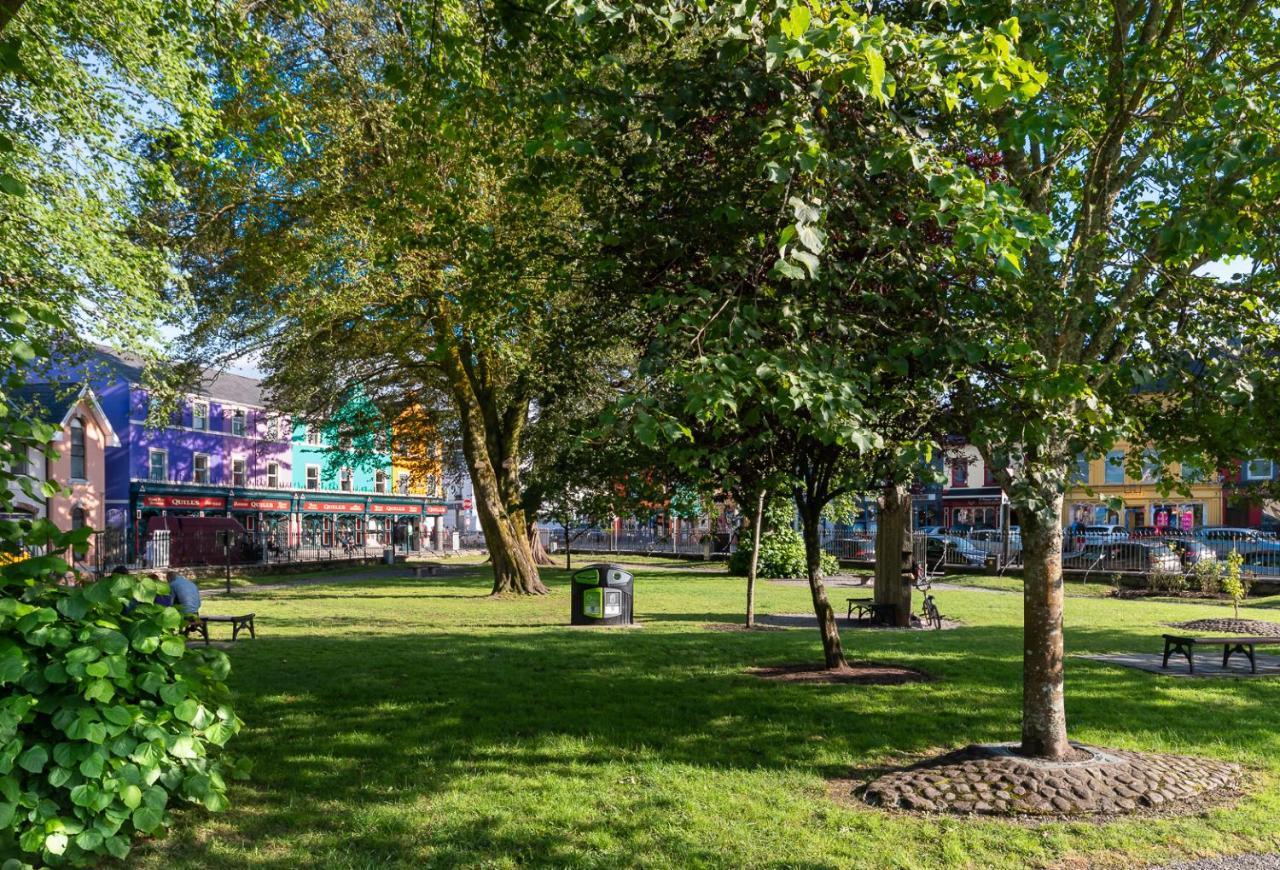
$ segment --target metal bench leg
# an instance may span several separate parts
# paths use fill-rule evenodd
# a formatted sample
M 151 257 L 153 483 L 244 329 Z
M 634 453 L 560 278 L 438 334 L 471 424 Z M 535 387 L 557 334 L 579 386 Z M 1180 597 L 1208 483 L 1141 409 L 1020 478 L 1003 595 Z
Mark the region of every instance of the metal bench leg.
M 248 626 L 250 633 L 251 639 L 256 640 L 256 634 L 254 624 L 254 620 L 251 616 L 248 622 Z
M 1162 668 L 1167 669 L 1172 649 L 1171 642 L 1166 639 L 1164 645 Z

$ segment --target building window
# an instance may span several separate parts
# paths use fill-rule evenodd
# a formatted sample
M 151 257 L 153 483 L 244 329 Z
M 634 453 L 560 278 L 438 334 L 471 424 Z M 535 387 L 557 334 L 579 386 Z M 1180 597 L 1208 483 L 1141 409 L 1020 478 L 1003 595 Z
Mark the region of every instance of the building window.
M 71 530 L 75 531 L 83 528 L 88 524 L 86 511 L 81 507 L 77 506 L 72 510 L 71 519 Z
M 320 487 L 320 469 L 318 465 L 307 465 L 305 470 L 306 480 L 306 488 L 310 490 L 318 490 Z
M 352 491 L 352 471 L 348 468 L 341 469 L 339 482 L 341 491 Z
M 1089 459 L 1080 453 L 1075 460 L 1071 476 L 1071 483 L 1079 485 L 1087 485 L 1089 481 Z
M 265 426 L 264 437 L 269 440 L 279 440 L 281 428 L 279 418 L 273 414 L 266 417 Z
M 198 453 L 193 455 L 193 482 L 199 484 L 209 484 L 209 457 L 205 454 Z
M 162 482 L 167 481 L 167 452 L 164 450 L 153 449 L 149 451 L 149 469 L 148 480 L 156 482 Z
M 80 417 L 74 417 L 70 424 L 70 477 L 74 480 L 86 480 L 86 453 L 84 423 Z
M 1246 463 L 1245 468 L 1245 479 L 1253 481 L 1260 480 L 1270 480 L 1273 475 L 1273 462 L 1268 459 L 1253 459 Z
M 246 460 L 242 459 L 233 459 L 232 464 L 232 485 L 238 487 L 242 487 L 246 486 Z
M 959 459 L 952 462 L 951 475 L 953 488 L 967 487 L 968 483 L 968 474 L 969 468 L 968 461 L 964 459 Z
M 399 476 L 398 487 L 400 494 L 409 494 L 409 487 L 410 475 L 407 473 L 401 473 Z
M 1191 484 L 1203 483 L 1206 478 L 1204 469 L 1194 463 L 1184 462 L 1181 466 L 1181 477 L 1183 482 Z
M 1114 450 L 1107 453 L 1105 466 L 1104 479 L 1104 483 L 1109 484 L 1124 484 L 1124 451 Z
M 428 474 L 426 477 L 426 494 L 433 497 L 437 496 L 438 492 L 437 487 L 437 480 L 435 474 Z
M 984 463 L 983 484 L 985 487 L 996 486 L 997 482 L 991 468 L 990 463 Z
M 1162 464 L 1157 453 L 1153 451 L 1148 451 L 1143 454 L 1143 473 L 1142 482 L 1147 483 L 1153 483 L 1159 478 L 1162 468 Z
M 231 434 L 238 436 L 244 436 L 246 432 L 246 425 L 247 415 L 245 410 L 241 409 L 234 409 L 231 414 Z
M 323 445 L 322 435 L 319 429 L 312 425 L 307 425 L 305 437 L 308 445 Z
M 192 406 L 192 428 L 201 431 L 207 431 L 209 424 L 209 407 L 207 402 L 195 402 Z
M 267 462 L 267 486 L 271 488 L 279 488 L 279 462 Z
M 374 490 L 379 493 L 385 493 L 387 490 L 387 474 L 383 471 L 380 470 L 375 473 Z
M 28 448 L 24 447 L 19 447 L 14 454 L 14 462 L 12 470 L 16 476 L 31 476 L 31 466 Z

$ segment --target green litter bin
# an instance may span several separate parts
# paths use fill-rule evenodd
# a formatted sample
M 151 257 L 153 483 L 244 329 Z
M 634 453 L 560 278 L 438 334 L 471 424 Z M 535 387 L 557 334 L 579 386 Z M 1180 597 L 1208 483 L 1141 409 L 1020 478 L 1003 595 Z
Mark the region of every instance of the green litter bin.
M 571 625 L 630 625 L 633 620 L 633 601 L 634 579 L 632 574 L 617 565 L 601 563 L 589 566 L 574 573 L 571 578 Z

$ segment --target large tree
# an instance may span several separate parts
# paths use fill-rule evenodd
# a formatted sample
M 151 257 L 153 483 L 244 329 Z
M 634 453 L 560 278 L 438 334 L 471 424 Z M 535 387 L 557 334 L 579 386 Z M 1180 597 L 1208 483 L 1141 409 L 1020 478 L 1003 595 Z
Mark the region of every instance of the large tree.
M 1063 671 L 1062 507 L 1075 457 L 1100 455 L 1122 439 L 1139 448 L 1176 431 L 1161 459 L 1221 457 L 1227 443 L 1249 440 L 1224 430 L 1218 409 L 1248 402 L 1248 387 L 1262 366 L 1273 366 L 1255 347 L 1257 336 L 1272 334 L 1277 313 L 1275 217 L 1280 208 L 1280 12 L 1274 3 L 1067 0 L 1053 3 L 967 5 L 956 10 L 970 23 L 1016 15 L 1024 34 L 1017 50 L 1049 76 L 1037 98 L 992 112 L 982 139 L 973 144 L 995 180 L 1014 190 L 1028 212 L 1048 216 L 1051 242 L 1022 262 L 1022 276 L 996 295 L 981 287 L 955 288 L 976 326 L 970 341 L 980 369 L 956 394 L 969 420 L 968 429 L 1019 513 L 1025 565 L 1023 752 L 1055 759 L 1069 755 Z M 1236 278 L 1212 277 L 1206 266 L 1245 257 L 1254 267 Z
M 614 257 L 600 270 L 608 284 L 646 299 L 660 326 L 649 345 L 649 376 L 671 386 L 679 402 L 654 404 L 639 428 L 669 441 L 694 440 L 703 432 L 768 432 L 802 519 L 813 602 L 829 667 L 843 666 L 843 651 L 820 573 L 819 519 L 826 504 L 864 479 L 859 460 L 886 441 L 876 429 L 877 403 L 905 400 L 881 389 L 907 372 L 922 350 L 898 321 L 913 308 L 926 308 L 939 272 L 973 283 L 990 279 L 996 261 L 1012 269 L 1033 235 L 1031 223 L 1005 224 L 1001 195 L 955 156 L 952 107 L 967 99 L 994 104 L 1037 88 L 1034 69 L 1013 55 L 1010 35 L 992 31 L 950 36 L 845 10 L 776 3 L 756 10 L 721 7 L 670 24 L 685 40 L 681 53 L 637 50 L 605 54 L 589 78 L 600 105 L 589 114 L 617 122 L 590 145 L 618 169 L 618 184 L 583 199 Z M 926 230 L 953 243 L 920 244 Z
M 216 167 L 196 166 L 186 179 L 196 206 L 170 214 L 171 224 L 188 235 L 188 264 L 200 312 L 193 342 L 205 352 L 260 352 L 274 398 L 285 408 L 321 417 L 344 392 L 357 384 L 391 417 L 410 407 L 452 412 L 494 570 L 494 592 L 545 593 L 529 542 L 530 507 L 522 481 L 525 433 L 558 385 L 595 368 L 588 360 L 626 338 L 625 313 L 581 289 L 585 239 L 573 187 L 580 184 L 573 150 L 538 147 L 537 139 L 562 123 L 567 109 L 555 98 L 554 83 L 573 69 L 567 19 L 519 7 L 454 0 L 427 8 L 396 2 L 318 4 L 299 13 L 265 6 L 255 18 L 279 45 L 270 70 L 249 82 L 224 81 L 225 160 Z

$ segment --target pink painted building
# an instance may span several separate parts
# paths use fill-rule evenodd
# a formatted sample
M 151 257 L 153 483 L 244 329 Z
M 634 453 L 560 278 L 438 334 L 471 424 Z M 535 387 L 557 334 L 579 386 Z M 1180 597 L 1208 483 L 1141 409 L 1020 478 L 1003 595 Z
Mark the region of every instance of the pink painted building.
M 52 455 L 45 457 L 33 453 L 28 462 L 27 473 L 34 481 L 49 480 L 59 485 L 59 490 L 45 499 L 36 515 L 46 517 L 64 532 L 88 526 L 99 531 L 106 527 L 106 473 L 105 450 L 120 446 L 120 441 L 91 388 L 57 384 L 27 386 L 21 397 L 29 412 L 56 427 Z M 95 566 L 97 554 L 91 547 L 85 558 L 75 560 L 87 567 Z

